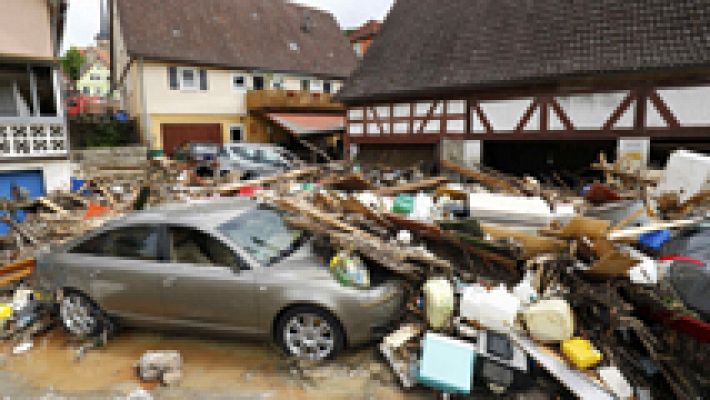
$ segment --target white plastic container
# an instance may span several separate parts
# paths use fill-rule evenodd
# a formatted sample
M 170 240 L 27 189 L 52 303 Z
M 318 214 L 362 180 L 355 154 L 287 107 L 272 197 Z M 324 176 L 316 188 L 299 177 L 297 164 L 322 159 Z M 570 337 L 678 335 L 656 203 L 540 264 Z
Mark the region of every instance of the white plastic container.
M 454 288 L 448 280 L 441 278 L 435 278 L 427 281 L 423 288 L 426 305 L 426 312 L 427 320 L 431 328 L 436 329 L 443 328 L 447 323 L 453 314 L 454 302 Z
M 515 296 L 520 300 L 521 305 L 526 306 L 533 302 L 537 301 L 538 297 L 538 294 L 532 286 L 532 282 L 533 276 L 532 271 L 527 271 L 523 280 L 514 287 L 512 291 Z
M 574 331 L 574 320 L 572 310 L 570 306 L 565 300 L 559 299 L 551 299 L 547 300 L 542 300 L 532 305 L 523 313 L 524 319 L 530 335 L 532 339 L 542 342 L 559 342 L 572 338 Z
M 410 216 L 410 218 L 421 221 L 425 222 L 430 221 L 432 212 L 432 208 L 434 207 L 434 202 L 431 196 L 420 191 L 415 197 L 414 208 L 413 212 Z
M 602 381 L 618 398 L 624 400 L 631 399 L 633 395 L 633 389 L 626 379 L 616 367 L 602 367 L 597 370 Z
M 507 332 L 512 328 L 520 306 L 520 301 L 516 296 L 512 294 L 502 285 L 489 291 L 481 286 L 476 284 L 464 288 L 460 306 L 460 313 L 462 317 L 479 323 L 489 329 L 501 332 Z

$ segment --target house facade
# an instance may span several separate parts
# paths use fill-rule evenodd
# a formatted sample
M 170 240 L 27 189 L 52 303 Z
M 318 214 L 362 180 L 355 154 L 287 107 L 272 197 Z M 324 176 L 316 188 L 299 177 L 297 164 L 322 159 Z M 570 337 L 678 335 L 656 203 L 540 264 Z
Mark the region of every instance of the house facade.
M 631 164 L 639 165 L 676 147 L 688 147 L 707 152 L 710 135 L 710 68 L 710 41 L 710 2 L 687 0 L 652 2 L 637 0 L 606 0 L 568 3 L 553 1 L 481 0 L 473 7 L 469 1 L 400 0 L 394 6 L 379 37 L 338 97 L 348 108 L 347 148 L 352 158 L 373 161 L 394 151 L 411 150 L 412 157 L 444 158 L 466 164 L 486 163 L 498 168 L 515 170 L 578 167 L 591 163 L 601 151 L 630 157 Z
M 110 64 L 109 54 L 107 49 L 95 48 L 89 48 L 82 50 L 86 60 L 80 71 L 80 77 L 77 82 L 76 87 L 80 94 L 84 96 L 107 97 L 111 94 L 111 87 Z
M 9 197 L 11 187 L 15 185 L 24 187 L 31 196 L 38 196 L 50 191 L 68 188 L 71 171 L 68 156 L 67 126 L 61 96 L 58 59 L 68 0 L 5 0 L 0 18 L 0 197 Z
M 267 114 L 275 112 L 337 112 L 344 116 L 342 105 L 334 110 L 330 102 L 330 95 L 340 90 L 342 83 L 356 65 L 355 57 L 331 14 L 279 0 L 204 0 L 196 10 L 193 2 L 186 0 L 113 0 L 110 4 L 111 21 L 111 65 L 114 88 L 120 92 L 124 110 L 139 120 L 143 138 L 154 154 L 170 154 L 174 147 L 185 141 L 234 142 L 271 142 L 281 129 Z

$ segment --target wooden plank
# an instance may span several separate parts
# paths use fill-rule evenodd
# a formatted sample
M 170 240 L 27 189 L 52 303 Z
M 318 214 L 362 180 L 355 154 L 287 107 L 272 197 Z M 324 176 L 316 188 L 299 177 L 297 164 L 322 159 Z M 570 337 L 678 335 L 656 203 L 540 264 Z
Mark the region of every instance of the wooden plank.
M 527 233 L 492 224 L 481 224 L 481 228 L 484 233 L 491 236 L 493 239 L 497 240 L 510 238 L 520 243 L 523 247 L 526 259 L 543 254 L 564 252 L 568 247 L 567 243 L 561 240 L 542 236 L 534 235 Z
M 401 193 L 416 192 L 425 189 L 435 188 L 447 182 L 449 180 L 445 177 L 433 177 L 435 178 L 424 179 L 419 181 L 406 183 L 406 184 L 390 187 L 385 187 L 375 191 L 376 194 L 382 196 L 387 196 Z
M 561 230 L 557 231 L 544 230 L 540 232 L 564 239 L 579 239 L 586 237 L 594 239 L 604 237 L 607 233 L 611 222 L 607 220 L 603 220 L 579 216 L 574 216 Z
M 301 177 L 317 173 L 321 168 L 313 166 L 287 172 L 279 175 L 252 180 L 217 186 L 216 191 L 223 194 L 230 194 L 239 191 L 242 187 L 254 186 L 258 187 L 264 185 L 293 180 Z
M 678 220 L 666 222 L 656 222 L 641 227 L 637 227 L 611 232 L 607 235 L 607 239 L 614 241 L 620 241 L 637 240 L 640 235 L 645 233 L 657 231 L 659 230 L 680 228 L 693 225 L 702 221 L 702 217 L 697 219 L 692 219 Z
M 63 216 L 64 216 L 68 215 L 68 211 L 61 207 L 57 205 L 57 204 L 45 197 L 40 197 L 36 199 L 38 203 L 46 207 L 54 212 Z
M 500 190 L 512 194 L 521 194 L 520 190 L 506 180 L 497 178 L 485 173 L 469 169 L 458 165 L 452 162 L 445 160 L 441 160 L 441 166 L 442 168 L 459 174 L 467 178 L 475 180 L 492 189 Z

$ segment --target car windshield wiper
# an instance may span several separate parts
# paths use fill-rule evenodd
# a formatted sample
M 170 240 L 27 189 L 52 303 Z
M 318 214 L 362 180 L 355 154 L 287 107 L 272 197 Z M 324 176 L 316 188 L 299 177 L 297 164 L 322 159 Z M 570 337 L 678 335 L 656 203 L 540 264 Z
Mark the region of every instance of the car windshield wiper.
M 305 242 L 307 238 L 307 234 L 303 232 L 299 237 L 292 241 L 289 246 L 279 251 L 280 252 L 269 260 L 269 265 L 272 265 L 280 261 L 289 256 L 302 246 Z

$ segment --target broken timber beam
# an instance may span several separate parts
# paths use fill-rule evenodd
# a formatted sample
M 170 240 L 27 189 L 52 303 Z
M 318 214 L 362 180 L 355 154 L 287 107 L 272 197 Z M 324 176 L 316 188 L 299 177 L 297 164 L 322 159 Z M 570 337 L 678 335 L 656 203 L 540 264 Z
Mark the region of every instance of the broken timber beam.
M 443 169 L 451 171 L 470 179 L 477 181 L 485 186 L 512 194 L 521 194 L 521 191 L 511 183 L 507 181 L 482 172 L 475 171 L 458 165 L 452 162 L 445 160 L 441 160 L 441 166 Z
M 390 187 L 384 187 L 375 191 L 376 194 L 380 196 L 387 196 L 401 193 L 416 192 L 425 189 L 438 187 L 449 180 L 445 177 L 433 177 L 435 178 L 424 179 L 419 181 L 407 183 L 406 184 Z

